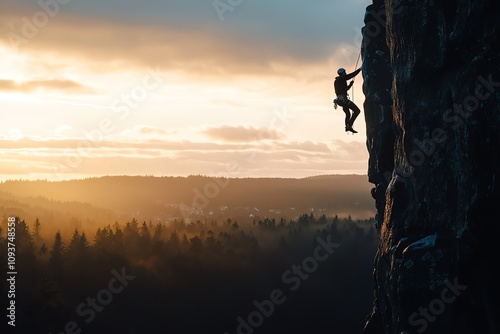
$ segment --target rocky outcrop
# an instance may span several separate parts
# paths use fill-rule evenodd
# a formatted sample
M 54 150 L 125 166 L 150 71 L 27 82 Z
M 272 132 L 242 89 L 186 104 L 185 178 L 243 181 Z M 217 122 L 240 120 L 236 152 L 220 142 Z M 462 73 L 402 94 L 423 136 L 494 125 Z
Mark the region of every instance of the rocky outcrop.
M 374 306 L 365 328 L 366 333 L 500 333 L 500 283 L 494 273 L 494 267 L 500 263 L 500 251 L 495 243 L 500 236 L 500 157 L 500 3 L 496 0 L 422 0 L 374 1 L 366 11 L 362 51 L 365 101 L 364 107 L 367 130 L 367 146 L 370 156 L 368 172 L 377 211 L 379 245 L 374 266 Z

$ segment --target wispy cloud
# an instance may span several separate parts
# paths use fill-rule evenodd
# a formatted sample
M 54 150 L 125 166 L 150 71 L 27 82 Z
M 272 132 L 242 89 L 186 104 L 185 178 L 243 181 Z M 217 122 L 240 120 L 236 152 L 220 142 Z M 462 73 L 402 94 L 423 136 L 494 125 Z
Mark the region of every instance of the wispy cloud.
M 239 126 L 224 125 L 217 127 L 210 127 L 205 130 L 204 133 L 213 138 L 216 139 L 229 142 L 248 142 L 264 140 L 270 139 L 273 140 L 285 139 L 285 135 L 278 131 L 270 129 L 264 128 L 257 128 L 250 126 Z
M 105 141 L 93 143 L 82 139 L 58 139 L 44 140 L 29 138 L 23 138 L 18 140 L 0 139 L 0 154 L 2 158 L 0 165 L 0 176 L 7 177 L 25 170 L 40 174 L 43 170 L 48 176 L 56 170 L 61 173 L 84 175 L 150 174 L 165 175 L 181 175 L 196 174 L 236 176 L 240 177 L 257 176 L 279 176 L 292 175 L 305 176 L 352 171 L 364 174 L 366 167 L 366 150 L 363 143 L 337 141 L 330 147 L 324 143 L 305 142 L 285 143 L 273 140 L 242 143 L 228 143 L 147 140 L 143 141 Z
M 69 80 L 62 79 L 60 80 L 34 80 L 30 81 L 18 82 L 11 80 L 0 80 L 0 91 L 28 92 L 40 90 L 47 90 L 63 92 L 89 93 L 93 90 L 77 82 Z
M 161 129 L 144 126 L 138 129 L 138 132 L 142 134 L 158 134 L 163 135 L 168 134 L 168 132 Z

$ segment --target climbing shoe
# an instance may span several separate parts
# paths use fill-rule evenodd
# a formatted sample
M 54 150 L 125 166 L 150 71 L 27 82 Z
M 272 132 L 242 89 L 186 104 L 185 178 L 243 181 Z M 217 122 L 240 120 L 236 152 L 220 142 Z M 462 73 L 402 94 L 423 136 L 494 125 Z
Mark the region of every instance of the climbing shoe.
M 349 131 L 353 133 L 359 133 L 357 131 L 352 128 L 352 126 L 348 126 L 347 128 L 346 126 L 346 132 Z

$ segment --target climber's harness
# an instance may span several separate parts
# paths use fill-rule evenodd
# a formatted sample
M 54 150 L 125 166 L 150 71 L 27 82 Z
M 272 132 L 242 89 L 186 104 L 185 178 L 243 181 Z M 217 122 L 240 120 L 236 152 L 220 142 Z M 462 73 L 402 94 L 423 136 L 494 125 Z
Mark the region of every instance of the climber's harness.
M 333 100 L 334 104 L 334 107 L 336 110 L 338 105 L 343 107 L 344 106 L 348 105 L 350 102 L 350 101 L 347 95 L 340 95 L 335 99 Z

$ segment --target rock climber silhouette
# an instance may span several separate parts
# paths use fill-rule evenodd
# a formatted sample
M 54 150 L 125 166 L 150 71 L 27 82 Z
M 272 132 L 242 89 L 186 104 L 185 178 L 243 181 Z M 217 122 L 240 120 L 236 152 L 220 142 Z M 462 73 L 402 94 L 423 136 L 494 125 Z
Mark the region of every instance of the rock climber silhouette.
M 347 84 L 347 80 L 354 78 L 361 70 L 360 68 L 349 74 L 346 74 L 346 70 L 344 68 L 340 68 L 337 72 L 338 75 L 335 79 L 334 84 L 335 92 L 337 97 L 334 101 L 336 109 L 337 105 L 342 107 L 345 114 L 345 132 L 349 131 L 353 133 L 357 133 L 357 131 L 353 129 L 354 122 L 360 113 L 360 109 L 348 98 L 348 90 L 353 86 L 354 80 Z M 352 110 L 352 116 L 350 110 Z

